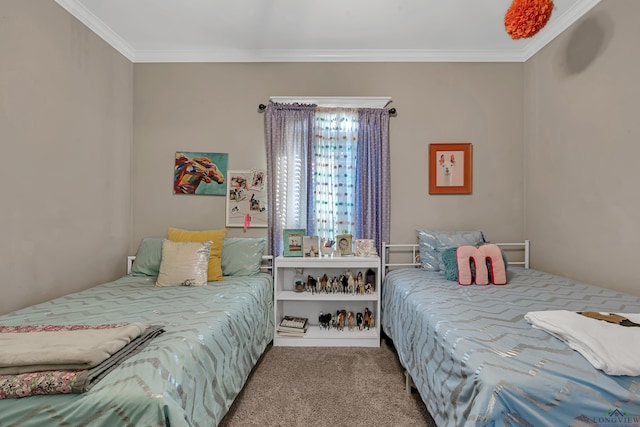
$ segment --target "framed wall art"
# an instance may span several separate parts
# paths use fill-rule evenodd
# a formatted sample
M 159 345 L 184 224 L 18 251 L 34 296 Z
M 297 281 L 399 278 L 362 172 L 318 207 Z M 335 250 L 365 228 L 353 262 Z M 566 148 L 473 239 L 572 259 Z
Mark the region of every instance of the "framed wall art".
M 263 228 L 268 226 L 267 210 L 267 197 L 266 172 L 261 170 L 229 170 L 227 177 L 226 224 L 227 227 L 261 227 Z
M 288 257 L 303 257 L 303 239 L 307 231 L 303 229 L 283 229 L 283 244 L 284 248 L 283 252 L 283 256 Z
M 228 157 L 228 153 L 217 153 L 195 152 L 180 151 L 175 153 L 173 188 L 173 194 L 180 194 L 213 195 L 224 195 L 226 188 L 225 178 L 227 173 Z
M 472 194 L 472 143 L 439 143 L 429 145 L 429 194 Z

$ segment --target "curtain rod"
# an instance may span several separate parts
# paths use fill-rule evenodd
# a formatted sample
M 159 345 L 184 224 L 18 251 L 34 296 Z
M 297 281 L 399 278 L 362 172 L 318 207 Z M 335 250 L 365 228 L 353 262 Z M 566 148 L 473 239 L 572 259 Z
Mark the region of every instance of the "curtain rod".
M 393 116 L 394 116 L 398 113 L 397 112 L 396 108 L 393 108 L 393 107 L 388 110 L 390 115 Z M 259 104 L 258 107 L 259 112 L 264 112 L 266 109 L 266 105 L 264 104 Z

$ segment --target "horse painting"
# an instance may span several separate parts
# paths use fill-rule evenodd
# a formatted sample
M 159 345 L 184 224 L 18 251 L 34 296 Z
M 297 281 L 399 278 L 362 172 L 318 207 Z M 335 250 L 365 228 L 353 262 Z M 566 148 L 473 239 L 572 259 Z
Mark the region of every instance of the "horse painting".
M 173 189 L 175 194 L 224 194 L 225 174 L 211 158 L 215 156 L 225 156 L 218 163 L 223 162 L 226 169 L 226 155 L 212 155 L 204 156 L 208 153 L 193 153 L 177 152 L 175 156 L 175 163 Z M 220 186 L 219 190 L 215 187 Z

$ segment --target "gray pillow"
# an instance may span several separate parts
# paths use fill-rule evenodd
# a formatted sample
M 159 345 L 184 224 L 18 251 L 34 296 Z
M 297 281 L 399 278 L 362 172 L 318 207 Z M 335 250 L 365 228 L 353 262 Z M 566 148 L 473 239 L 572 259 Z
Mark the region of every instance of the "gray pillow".
M 445 272 L 445 266 L 442 260 L 442 253 L 446 248 L 455 247 L 463 245 L 471 245 L 476 246 L 484 243 L 488 243 L 482 231 L 439 231 L 427 229 L 417 229 L 419 243 L 421 266 L 424 270 Z

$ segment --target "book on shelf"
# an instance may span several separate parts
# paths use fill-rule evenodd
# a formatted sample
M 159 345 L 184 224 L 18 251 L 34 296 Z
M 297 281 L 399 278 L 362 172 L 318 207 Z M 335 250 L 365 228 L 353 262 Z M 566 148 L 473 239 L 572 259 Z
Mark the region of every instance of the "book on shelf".
M 308 326 L 308 318 L 289 316 L 285 315 L 277 328 L 278 332 L 293 334 L 297 335 L 306 333 Z
M 278 330 L 277 333 L 279 336 L 292 337 L 302 337 L 306 335 L 306 331 L 302 332 L 294 332 L 284 331 Z

